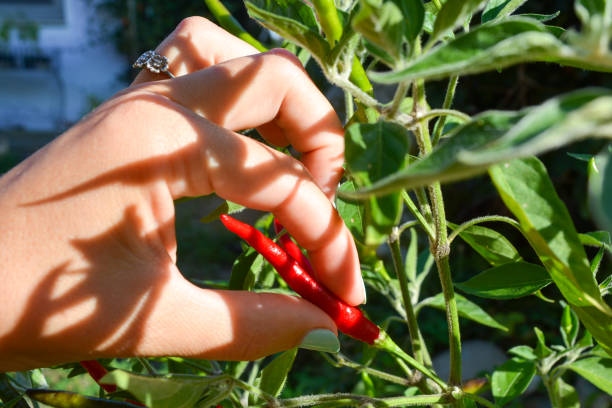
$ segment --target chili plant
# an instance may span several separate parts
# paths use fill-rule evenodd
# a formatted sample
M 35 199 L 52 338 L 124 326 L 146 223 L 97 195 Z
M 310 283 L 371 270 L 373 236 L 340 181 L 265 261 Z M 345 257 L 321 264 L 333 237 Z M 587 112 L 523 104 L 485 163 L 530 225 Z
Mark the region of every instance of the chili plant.
M 582 88 L 515 111 L 488 110 L 472 116 L 452 107 L 459 79 L 532 61 L 611 73 L 612 0 L 576 0 L 573 8 L 582 26 L 566 29 L 549 24 L 558 14 L 520 14 L 525 0 L 270 0 L 244 0 L 249 15 L 284 40 L 281 45 L 297 54 L 305 65 L 314 60 L 329 83 L 344 93 L 346 178 L 337 191 L 336 206 L 357 243 L 365 281 L 370 289 L 381 293 L 392 309 L 377 322 L 383 329 L 397 322 L 406 325 L 407 339 L 394 339 L 406 348 L 380 347 L 369 336 L 361 354 L 352 342 L 347 354 L 321 354 L 333 367 L 353 369 L 357 393 L 324 394 L 283 397 L 281 393 L 296 356 L 297 348 L 260 361 L 227 363 L 174 358 L 103 361 L 114 369 L 101 380 L 120 389 L 99 399 L 36 390 L 47 385 L 40 370 L 0 377 L 0 394 L 5 406 L 23 406 L 22 396 L 54 406 L 133 406 L 132 398 L 152 408 L 206 406 L 413 406 L 436 405 L 503 407 L 520 397 L 538 375 L 553 407 L 577 407 L 581 404 L 571 379 L 580 375 L 607 394 L 612 394 L 612 309 L 606 299 L 612 290 L 610 271 L 600 267 L 612 250 L 612 165 L 610 161 L 612 130 L 612 91 L 604 88 Z M 516 345 L 507 351 L 511 357 L 479 381 L 462 378 L 460 316 L 497 330 L 506 328 L 474 302 L 475 298 L 512 299 L 535 295 L 543 302 L 558 302 L 561 344 L 551 345 L 541 329 L 534 327 L 534 343 Z M 586 186 L 590 213 L 601 230 L 578 232 L 539 155 L 588 138 L 599 140 L 597 153 L 576 155 L 588 170 Z M 504 216 L 487 214 L 456 224 L 447 219 L 443 184 L 469 179 L 486 174 L 508 210 Z M 246 245 L 233 266 L 229 282 L 214 285 L 231 289 L 291 291 L 256 251 Z M 425 307 L 444 310 L 448 329 L 449 378 L 441 378 L 433 367 L 428 344 L 417 319 Z M 449 260 L 459 239 L 476 251 L 490 267 L 461 282 L 454 279 Z M 268 48 L 245 31 L 219 0 L 204 0 L 221 26 L 263 51 Z M 446 91 L 440 107 L 427 98 L 426 83 L 446 80 Z M 507 236 L 508 227 L 523 237 L 535 255 L 527 258 Z M 373 83 L 393 85 L 394 94 L 389 103 L 375 98 Z M 428 272 L 435 267 L 441 293 L 423 299 L 424 285 L 437 278 Z M 243 209 L 229 201 L 208 217 L 206 222 Z M 274 239 L 271 215 L 264 215 L 255 226 Z M 293 248 L 291 256 L 308 271 L 303 254 Z M 540 290 L 550 285 L 558 288 L 547 299 Z M 84 372 L 80 364 L 69 364 L 72 376 Z M 280 242 L 296 246 L 286 235 Z

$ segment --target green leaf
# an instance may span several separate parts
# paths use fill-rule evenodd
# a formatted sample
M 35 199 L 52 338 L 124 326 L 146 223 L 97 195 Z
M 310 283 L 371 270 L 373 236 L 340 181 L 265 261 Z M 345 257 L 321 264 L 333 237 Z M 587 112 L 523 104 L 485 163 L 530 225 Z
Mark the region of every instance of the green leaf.
M 493 373 L 491 380 L 492 393 L 495 399 L 496 404 L 501 406 L 513 400 L 524 392 L 531 382 L 536 373 L 536 366 L 534 362 L 515 357 L 507 361 L 496 369 Z
M 538 265 L 522 262 L 512 262 L 488 269 L 466 281 L 453 284 L 458 288 L 467 293 L 481 297 L 495 299 L 509 299 L 521 297 L 529 295 L 551 283 L 550 277 L 544 268 Z
M 531 13 L 519 14 L 518 16 L 524 17 L 527 18 L 531 18 L 541 22 L 547 22 L 554 19 L 559 16 L 560 12 L 558 10 L 557 12 L 550 14 L 539 14 Z
M 382 194 L 401 188 L 414 188 L 426 185 L 436 181 L 446 182 L 471 177 L 484 171 L 493 164 L 515 158 L 539 154 L 566 144 L 589 137 L 612 137 L 609 128 L 612 121 L 612 92 L 604 89 L 584 89 L 553 98 L 541 105 L 516 112 L 488 111 L 474 117 L 473 120 L 453 130 L 449 139 L 424 158 L 389 176 L 348 196 L 355 198 L 364 198 L 376 194 Z
M 137 406 L 130 403 L 99 398 L 95 398 L 86 396 L 73 392 L 43 389 L 28 389 L 26 392 L 27 396 L 33 400 L 45 404 L 45 407 L 68 408 L 137 408 Z M 9 408 L 15 406 L 16 402 L 5 405 L 0 405 L 4 408 Z M 29 406 L 25 402 L 25 406 Z
M 435 5 L 433 1 L 430 1 L 424 4 L 425 13 L 424 15 L 423 30 L 430 34 L 433 32 L 433 27 L 434 23 L 438 10 Z
M 390 122 L 380 122 L 372 124 L 355 123 L 347 129 L 345 139 L 345 157 L 348 170 L 358 186 L 365 187 L 382 178 L 403 169 L 406 165 L 410 144 L 408 130 L 401 126 Z M 399 222 L 403 208 L 400 193 L 395 192 L 386 196 L 378 198 L 372 198 L 365 202 L 365 244 L 375 246 L 380 244 L 395 225 Z
M 263 391 L 276 397 L 280 394 L 285 384 L 288 375 L 297 354 L 298 348 L 293 348 L 280 354 L 263 369 L 261 375 L 260 389 Z
M 352 25 L 355 31 L 359 32 L 369 41 L 388 53 L 396 60 L 402 59 L 403 53 L 402 44 L 406 41 L 412 43 L 421 31 L 424 18 L 424 8 L 421 0 L 360 0 L 359 10 L 352 20 Z
M 515 247 L 501 233 L 489 228 L 477 225 L 473 225 L 461 232 L 459 236 L 488 262 L 493 266 L 498 266 L 507 263 L 522 261 L 522 259 Z M 458 226 L 449 222 L 449 226 L 454 229 Z
M 506 205 L 519 221 L 523 233 L 539 257 L 562 294 L 588 330 L 608 351 L 612 351 L 612 311 L 602 298 L 597 284 L 591 272 L 589 263 L 568 210 L 558 196 L 543 164 L 536 157 L 514 161 L 490 168 L 490 175 L 499 193 Z
M 558 401 L 558 407 L 569 408 L 580 408 L 580 402 L 579 397 L 575 389 L 570 385 L 564 382 L 561 377 L 557 377 L 553 385 L 554 393 Z
M 568 367 L 568 368 L 582 376 L 594 385 L 603 391 L 611 395 L 612 395 L 612 358 L 592 357 L 587 358 L 572 362 Z
M 319 26 L 312 8 L 302 1 L 298 0 L 245 0 L 246 7 L 250 16 L 265 27 L 277 33 L 285 39 L 293 42 L 306 49 L 316 58 L 320 61 L 324 60 L 330 51 L 329 45 L 321 35 Z
M 589 167 L 589 203 L 595 219 L 600 227 L 607 231 L 612 231 L 612 162 L 610 159 L 611 154 L 605 151 L 597 155 L 593 160 L 593 165 Z
M 574 345 L 578 335 L 579 327 L 579 320 L 576 314 L 572 310 L 569 305 L 565 305 L 562 315 L 561 322 L 560 331 L 564 342 L 567 347 L 570 347 Z
M 533 361 L 535 362 L 538 358 L 533 348 L 529 346 L 525 345 L 521 345 L 513 347 L 509 350 L 508 351 L 509 354 L 512 354 L 526 360 Z
M 359 202 L 346 201 L 338 196 L 336 199 L 336 208 L 339 214 L 355 239 L 360 242 L 365 242 L 363 230 L 365 219 L 365 210 L 363 204 Z M 347 181 L 340 186 L 338 190 L 340 192 L 352 192 L 356 191 L 356 187 L 353 181 Z
M 546 345 L 544 333 L 538 327 L 534 327 L 534 331 L 536 335 L 537 341 L 535 352 L 536 356 L 540 359 L 550 356 L 554 352 Z
M 481 22 L 485 23 L 492 20 L 499 19 L 503 18 L 511 14 L 523 4 L 527 1 L 525 0 L 489 0 L 487 4 L 482 13 Z
M 452 31 L 457 27 L 463 24 L 466 18 L 478 10 L 484 2 L 484 0 L 447 0 L 438 13 L 435 20 L 431 37 L 428 42 L 432 44 L 440 38 Z
M 410 239 L 405 261 L 405 273 L 408 279 L 411 284 L 415 284 L 417 277 L 417 271 L 418 249 L 418 237 L 415 229 L 410 227 Z M 417 300 L 415 299 L 413 302 Z
M 247 247 L 239 257 L 234 262 L 230 276 L 229 287 L 230 290 L 252 290 L 256 277 L 261 270 L 264 263 L 261 255 L 251 247 Z
M 591 266 L 590 266 L 592 274 L 596 277 L 602 260 L 605 252 L 605 248 L 601 247 L 596 254 L 591 262 Z
M 114 384 L 119 388 L 128 391 L 149 408 L 192 408 L 200 398 L 202 394 L 209 386 L 211 382 L 211 378 L 203 377 L 178 375 L 174 376 L 154 377 L 141 375 L 121 370 L 113 370 L 103 377 L 101 383 Z
M 502 330 L 503 331 L 508 331 L 508 328 L 504 326 L 493 318 L 477 305 L 456 292 L 455 295 L 459 316 L 476 322 L 486 326 Z M 420 302 L 420 306 L 428 306 L 445 311 L 445 306 L 443 294 L 441 293 L 435 296 L 427 298 Z
M 221 214 L 232 214 L 237 213 L 242 211 L 246 208 L 239 204 L 234 203 L 230 201 L 225 201 L 220 205 L 208 215 L 200 219 L 200 222 L 207 223 L 218 220 Z
M 382 83 L 393 83 L 412 80 L 419 78 L 426 79 L 441 79 L 454 75 L 465 75 L 501 69 L 508 66 L 529 61 L 546 61 L 553 60 L 562 54 L 570 55 L 569 51 L 564 53 L 566 46 L 546 30 L 544 25 L 535 20 L 521 17 L 512 17 L 501 21 L 480 26 L 467 33 L 459 35 L 453 40 L 435 47 L 409 63 L 397 71 L 377 72 L 370 74 L 372 80 Z
M 583 233 L 579 234 L 580 241 L 583 245 L 608 248 L 612 245 L 610 233 L 609 231 L 592 231 L 594 232 Z

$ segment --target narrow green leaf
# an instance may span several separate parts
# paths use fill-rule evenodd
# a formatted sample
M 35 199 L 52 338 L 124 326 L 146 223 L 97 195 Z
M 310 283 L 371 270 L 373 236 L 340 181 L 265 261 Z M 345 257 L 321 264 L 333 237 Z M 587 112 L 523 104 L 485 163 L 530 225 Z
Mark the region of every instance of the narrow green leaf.
M 459 236 L 461 238 L 484 258 L 488 262 L 493 266 L 498 266 L 507 263 L 522 261 L 522 259 L 517 250 L 507 238 L 500 233 L 492 229 L 477 225 L 473 225 L 460 233 Z M 454 229 L 458 226 L 449 222 L 449 226 Z
M 521 297 L 529 295 L 551 283 L 550 277 L 544 268 L 540 266 L 524 262 L 512 262 L 488 269 L 466 281 L 459 283 L 455 283 L 455 286 L 465 292 L 476 296 L 494 299 L 508 299 Z
M 404 169 L 382 179 L 367 188 L 363 188 L 349 196 L 355 198 L 364 198 L 376 194 L 383 194 L 401 188 L 416 188 L 437 181 L 447 182 L 471 177 L 484 171 L 493 164 L 511 159 L 539 154 L 588 137 L 599 137 L 612 138 L 609 128 L 612 123 L 612 92 L 604 89 L 584 89 L 553 98 L 541 105 L 516 112 L 488 111 L 475 116 L 471 121 L 454 129 L 449 139 L 424 158 L 411 164 Z
M 487 4 L 482 13 L 481 22 L 485 23 L 492 20 L 499 19 L 503 18 L 511 14 L 522 5 L 527 1 L 525 0 L 489 0 Z
M 577 343 L 577 347 L 582 348 L 592 347 L 593 343 L 592 336 L 588 330 L 584 330 L 584 333 L 582 337 Z
M 610 160 L 611 153 L 604 151 L 598 155 L 593 160 L 593 165 L 589 167 L 589 202 L 595 219 L 602 228 L 606 231 L 612 231 L 612 160 Z
M 606 231 L 592 231 L 594 232 L 583 233 L 579 234 L 580 241 L 583 245 L 599 247 L 610 247 L 612 244 L 611 239 L 610 232 Z
M 209 386 L 212 380 L 206 377 L 188 376 L 183 375 L 174 377 L 170 376 L 160 377 L 153 377 L 141 375 L 121 370 L 112 370 L 100 381 L 104 383 L 115 384 L 120 389 L 128 391 L 149 408 L 191 408 L 200 398 L 202 394 Z
M 220 215 L 225 214 L 232 214 L 237 213 L 242 211 L 246 208 L 239 204 L 234 203 L 230 201 L 225 201 L 220 205 L 208 215 L 200 219 L 200 222 L 207 223 L 218 220 Z
M 410 144 L 409 134 L 406 128 L 390 122 L 380 122 L 372 124 L 355 123 L 347 129 L 345 137 L 345 159 L 351 176 L 359 187 L 366 187 L 379 180 L 404 168 L 407 163 Z M 383 242 L 386 236 L 399 221 L 403 209 L 400 192 L 396 192 L 380 198 L 372 198 L 365 202 L 365 215 L 366 219 L 365 232 L 365 241 L 366 245 L 376 246 Z
M 529 346 L 525 345 L 519 345 L 521 346 L 516 346 L 507 351 L 509 352 L 508 353 L 516 356 L 526 360 L 533 361 L 535 362 L 538 358 L 533 348 Z
M 554 352 L 546 345 L 544 333 L 538 327 L 534 327 L 534 331 L 537 339 L 537 343 L 535 351 L 536 356 L 540 359 L 547 357 Z
M 580 402 L 579 397 L 576 390 L 570 385 L 563 381 L 562 377 L 557 377 L 553 385 L 554 392 L 558 401 L 558 406 L 565 408 L 580 408 Z
M 281 393 L 298 351 L 296 347 L 280 354 L 263 369 L 261 375 L 260 389 L 263 391 L 276 397 Z
M 517 357 L 513 357 L 497 368 L 493 373 L 491 380 L 491 388 L 496 404 L 502 406 L 513 400 L 525 391 L 531 382 L 536 373 L 536 366 L 534 362 L 522 359 Z
M 508 328 L 497 321 L 477 305 L 459 294 L 455 293 L 459 316 L 474 321 L 483 325 L 502 330 L 503 331 L 508 331 Z M 423 300 L 419 305 L 428 306 L 445 311 L 445 306 L 443 294 L 441 293 L 437 295 Z
M 567 367 L 582 376 L 594 385 L 603 391 L 611 395 L 612 395 L 612 358 L 594 357 L 590 357 L 573 362 Z
M 285 39 L 293 42 L 302 47 L 307 49 L 314 57 L 321 61 L 329 54 L 330 50 L 329 43 L 320 35 L 320 29 L 313 10 L 305 2 L 298 0 L 245 0 L 246 7 L 250 16 L 265 27 L 277 33 Z
M 441 79 L 454 75 L 464 75 L 496 70 L 519 63 L 530 61 L 546 61 L 555 59 L 560 55 L 570 55 L 569 49 L 553 35 L 548 32 L 543 24 L 535 20 L 522 17 L 512 17 L 501 21 L 480 26 L 467 33 L 459 35 L 453 40 L 439 45 L 415 59 L 398 71 L 378 72 L 370 74 L 372 80 L 382 83 L 392 83 L 417 79 Z
M 563 311 L 561 320 L 560 331 L 564 342 L 567 347 L 570 347 L 574 345 L 578 335 L 579 327 L 579 320 L 576 314 L 572 310 L 570 306 L 566 304 Z
M 447 0 L 438 13 L 435 20 L 433 28 L 433 32 L 429 41 L 432 44 L 440 38 L 452 31 L 457 27 L 463 24 L 466 18 L 478 10 L 484 2 L 484 0 Z
M 612 350 L 612 311 L 602 298 L 597 284 L 591 272 L 589 263 L 568 210 L 558 196 L 543 164 L 536 157 L 515 161 L 490 168 L 490 175 L 498 191 L 506 205 L 519 221 L 524 234 L 567 301 L 589 331 L 608 351 Z
M 406 254 L 405 267 L 405 272 L 409 282 L 415 285 L 417 277 L 417 271 L 418 249 L 418 237 L 415 229 L 410 227 L 410 237 L 409 246 Z M 413 302 L 417 300 L 414 298 Z
M 601 247 L 596 254 L 591 262 L 591 267 L 590 265 L 591 272 L 596 278 L 597 274 L 597 273 L 605 252 L 605 248 Z
M 557 12 L 550 14 L 539 14 L 531 13 L 519 14 L 518 16 L 535 19 L 536 20 L 542 22 L 547 22 L 554 19 L 559 16 L 560 12 L 558 10 Z

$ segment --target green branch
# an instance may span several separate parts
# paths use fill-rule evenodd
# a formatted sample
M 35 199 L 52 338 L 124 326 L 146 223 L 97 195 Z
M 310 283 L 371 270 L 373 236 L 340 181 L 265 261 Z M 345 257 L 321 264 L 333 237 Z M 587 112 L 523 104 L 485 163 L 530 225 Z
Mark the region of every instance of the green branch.
M 522 232 L 520 225 L 517 221 L 511 218 L 503 216 L 498 216 L 495 215 L 491 216 L 484 216 L 475 218 L 459 225 L 451 234 L 448 238 L 449 246 L 458 235 L 462 232 L 474 225 L 486 222 L 504 222 L 514 227 L 518 230 Z
M 220 0 L 204 0 L 210 11 L 222 27 L 232 34 L 253 46 L 262 53 L 268 50 L 268 49 L 246 31 L 238 21 L 230 13 Z

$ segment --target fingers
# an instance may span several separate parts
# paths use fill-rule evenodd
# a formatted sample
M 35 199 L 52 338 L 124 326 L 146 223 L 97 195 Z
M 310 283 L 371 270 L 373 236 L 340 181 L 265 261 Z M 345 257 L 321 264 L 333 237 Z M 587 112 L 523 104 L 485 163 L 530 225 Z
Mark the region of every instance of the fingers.
M 234 36 L 208 20 L 201 17 L 195 16 L 184 19 L 168 37 L 156 48 L 157 52 L 168 58 L 169 66 L 169 72 L 176 76 L 184 75 L 213 65 L 234 58 L 259 53 L 254 47 Z M 142 69 L 131 85 L 168 78 L 166 74 L 156 74 Z
M 172 198 L 206 195 L 214 192 L 226 199 L 256 209 L 273 212 L 288 231 L 309 253 L 318 278 L 333 292 L 348 303 L 355 305 L 364 302 L 365 292 L 355 245 L 350 233 L 329 200 L 314 181 L 310 173 L 302 163 L 255 140 L 218 126 L 157 94 L 140 94 L 133 92 L 114 100 L 118 107 L 107 121 L 105 132 L 111 143 L 121 143 L 125 146 L 141 146 L 129 148 L 146 157 L 163 157 L 158 160 L 147 159 L 143 165 L 153 166 L 154 170 L 145 170 L 141 166 L 129 165 L 141 174 L 163 174 Z M 143 124 L 134 132 L 125 126 L 126 117 L 140 117 Z
M 174 280 L 159 298 L 153 312 L 148 319 L 147 329 L 133 354 L 149 356 L 174 355 L 220 360 L 252 360 L 298 346 L 309 332 L 316 329 L 324 329 L 332 332 L 327 335 L 333 339 L 332 333 L 337 335 L 337 330 L 332 320 L 321 310 L 303 299 L 279 294 L 258 294 L 253 292 L 204 290 L 196 287 L 187 282 L 177 273 Z
M 311 81 L 295 56 L 285 50 L 274 50 L 270 52 L 234 59 L 170 81 L 165 81 L 145 85 L 139 89 L 163 95 L 219 125 L 232 130 L 258 127 L 265 138 L 277 145 L 291 144 L 301 155 L 301 160 L 310 171 L 315 180 L 328 197 L 333 196 L 342 171 L 344 144 L 344 132 L 340 122 L 331 105 Z

